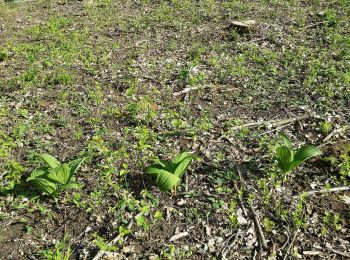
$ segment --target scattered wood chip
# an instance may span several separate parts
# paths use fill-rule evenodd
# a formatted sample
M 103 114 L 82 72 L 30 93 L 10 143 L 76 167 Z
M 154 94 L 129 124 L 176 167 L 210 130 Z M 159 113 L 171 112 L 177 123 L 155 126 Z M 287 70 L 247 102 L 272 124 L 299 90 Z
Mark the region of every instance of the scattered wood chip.
M 314 256 L 321 254 L 323 253 L 319 251 L 303 251 L 303 255 Z
M 345 195 L 341 197 L 345 204 L 350 205 L 350 197 Z
M 172 242 L 181 238 L 188 236 L 189 233 L 186 231 L 184 232 L 182 232 L 178 234 L 176 234 L 170 238 L 170 242 Z
M 235 21 L 231 22 L 231 26 L 236 28 L 243 29 L 250 29 L 255 26 L 257 25 L 255 24 L 257 24 L 255 20 L 247 20 L 243 21 Z

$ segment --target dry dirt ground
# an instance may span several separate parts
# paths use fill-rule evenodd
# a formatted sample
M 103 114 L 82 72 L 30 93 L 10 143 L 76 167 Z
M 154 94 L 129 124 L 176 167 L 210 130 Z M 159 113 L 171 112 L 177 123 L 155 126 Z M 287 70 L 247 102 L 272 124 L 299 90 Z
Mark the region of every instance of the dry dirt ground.
M 104 258 L 112 259 L 350 259 L 350 127 L 350 0 L 331 1 L 317 0 L 310 1 L 162 0 L 100 0 L 96 1 L 54 0 L 22 1 L 0 0 L 0 259 L 99 259 Z M 26 180 L 32 171 L 42 165 L 35 157 L 35 153 L 49 153 L 64 161 L 84 156 L 90 157 L 75 174 L 82 188 L 63 191 L 55 198 L 42 194 Z M 182 149 L 196 154 L 196 159 L 188 170 L 186 180 L 173 192 L 161 192 L 152 178 L 143 172 L 156 158 L 171 159 Z M 286 176 L 281 173 L 273 156 L 280 131 L 289 135 L 296 147 L 307 144 L 318 146 L 324 154 L 306 162 Z

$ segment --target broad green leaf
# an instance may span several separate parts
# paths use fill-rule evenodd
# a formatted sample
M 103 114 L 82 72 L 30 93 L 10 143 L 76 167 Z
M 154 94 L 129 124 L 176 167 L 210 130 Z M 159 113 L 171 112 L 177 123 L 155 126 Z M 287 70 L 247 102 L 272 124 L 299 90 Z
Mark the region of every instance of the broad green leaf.
M 47 177 L 58 183 L 63 184 L 67 184 L 71 178 L 72 176 L 70 172 L 70 169 L 68 164 L 65 163 L 53 169 L 50 169 L 48 174 Z
M 157 184 L 159 188 L 163 191 L 168 191 L 170 190 L 180 182 L 180 178 L 175 175 L 164 170 L 162 172 L 158 174 L 157 179 Z
M 191 162 L 193 158 L 192 156 L 188 157 L 187 157 L 179 163 L 174 173 L 174 175 L 178 176 L 180 179 L 186 171 Z
M 73 175 L 76 171 L 87 158 L 88 157 L 82 157 L 84 158 L 79 158 L 69 162 L 68 164 L 70 169 L 70 174 L 72 178 Z
M 60 163 L 56 158 L 49 154 L 38 154 L 35 156 L 39 158 L 48 164 L 51 168 L 55 168 L 59 166 L 60 164 Z
M 302 164 L 302 161 L 294 161 L 290 163 L 289 166 L 289 171 L 292 171 L 296 168 Z
M 177 165 L 173 165 L 175 164 L 169 161 L 157 159 L 153 161 L 156 163 L 156 164 L 161 166 L 162 168 L 163 169 L 167 171 L 172 172 L 175 170 L 176 166 Z
M 44 178 L 39 178 L 41 177 L 34 179 L 32 182 L 36 187 L 44 193 L 48 195 L 52 195 L 56 192 L 57 188 L 57 185 L 49 180 Z
M 47 174 L 49 170 L 49 168 L 45 167 L 41 167 L 32 171 L 30 176 L 28 177 L 26 181 L 31 181 L 37 178 L 38 177 L 43 176 Z
M 298 161 L 303 162 L 306 160 L 311 158 L 322 154 L 321 150 L 318 148 L 312 145 L 306 145 L 297 150 L 297 151 L 294 155 L 294 161 Z
M 163 172 L 167 172 L 171 174 L 172 174 L 172 173 L 165 170 L 159 165 L 155 165 L 157 164 L 153 165 L 152 165 L 146 168 L 145 172 L 152 175 L 153 176 L 157 177 L 159 175 L 157 174 L 162 174 Z
M 64 185 L 60 188 L 61 191 L 72 188 L 73 189 L 79 189 L 83 186 L 80 183 L 76 182 L 70 182 Z
M 285 133 L 281 132 L 280 131 L 279 135 L 281 139 L 283 145 L 290 149 L 293 149 L 293 145 L 291 140 L 290 139 Z
M 293 160 L 293 153 L 288 147 L 284 146 L 277 147 L 276 154 L 275 158 L 277 159 L 279 168 L 285 173 L 289 172 L 290 170 L 290 164 Z
M 185 151 L 184 151 L 182 152 L 181 152 L 178 154 L 173 162 L 173 163 L 178 164 L 185 159 L 189 157 L 191 157 L 192 159 L 193 155 Z

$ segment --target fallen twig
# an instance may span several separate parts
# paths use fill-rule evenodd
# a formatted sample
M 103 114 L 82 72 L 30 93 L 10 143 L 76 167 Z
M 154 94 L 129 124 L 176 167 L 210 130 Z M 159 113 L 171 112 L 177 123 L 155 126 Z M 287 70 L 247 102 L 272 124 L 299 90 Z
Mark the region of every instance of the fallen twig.
M 173 93 L 173 96 L 176 97 L 181 95 L 186 94 L 192 91 L 203 89 L 212 88 L 216 87 L 212 85 L 201 85 L 203 86 L 191 87 L 187 87 L 184 89 L 180 91 L 176 92 Z M 235 90 L 240 90 L 237 88 L 230 88 L 230 91 Z
M 228 240 L 229 241 L 231 241 L 229 245 L 226 246 L 223 250 L 221 254 L 222 258 L 222 259 L 226 259 L 226 256 L 227 254 L 230 250 L 236 243 L 238 240 L 239 236 L 241 233 L 242 232 L 241 229 L 237 229 L 239 230 L 236 233 L 236 234 L 230 236 Z
M 316 22 L 318 23 L 311 24 L 307 26 L 305 26 L 305 29 L 314 28 L 312 27 L 317 27 L 317 26 L 329 23 L 329 21 L 322 21 L 320 22 Z
M 196 90 L 208 88 L 210 86 L 198 86 L 196 87 L 187 87 L 184 89 L 180 91 L 176 92 L 173 93 L 173 95 L 174 97 L 189 93 L 190 92 Z
M 297 117 L 279 120 L 271 120 L 267 121 L 253 122 L 245 124 L 231 128 L 231 130 L 238 130 L 244 127 L 251 128 L 253 128 L 261 126 L 269 127 L 271 128 L 278 127 L 295 122 L 301 120 L 307 119 L 311 117 L 313 115 L 308 114 L 307 115 L 297 116 Z
M 336 141 L 333 142 L 329 141 L 318 146 L 320 148 L 328 145 L 332 145 L 342 142 L 346 142 L 350 140 L 350 139 L 344 139 Z
M 93 259 L 94 260 L 98 260 L 103 259 L 104 255 L 108 253 L 107 252 L 100 250 L 95 256 Z M 117 236 L 112 240 L 107 244 L 109 245 L 113 245 L 117 243 L 122 237 L 123 236 L 119 235 Z M 128 225 L 127 228 L 127 229 L 131 229 L 134 223 L 134 222 L 135 221 L 131 220 Z
M 254 224 L 257 231 L 258 236 L 261 244 L 264 249 L 266 249 L 268 248 L 266 240 L 264 235 L 263 230 L 261 226 L 256 212 L 253 207 L 249 202 L 248 205 L 251 215 L 252 215 Z M 237 167 L 237 171 L 239 175 L 241 183 L 246 190 L 248 190 L 248 187 L 245 181 L 239 168 L 240 167 Z
M 295 240 L 298 233 L 299 233 L 299 229 L 297 229 L 289 246 L 283 259 L 284 260 L 286 260 L 288 256 L 292 246 L 293 246 Z
M 298 198 L 304 195 L 311 196 L 315 194 L 326 193 L 335 192 L 348 191 L 350 190 L 350 186 L 346 186 L 342 187 L 336 187 L 327 189 L 317 190 L 310 191 L 306 192 L 304 192 L 301 194 L 292 197 L 294 198 Z
M 332 137 L 338 130 L 339 129 L 334 129 L 331 133 L 326 136 L 323 140 L 324 143 L 328 141 L 328 140 L 332 138 Z
M 332 248 L 331 246 L 326 244 L 326 248 L 330 250 L 334 253 L 345 257 L 350 258 L 350 254 L 349 254 L 345 252 L 340 251 Z

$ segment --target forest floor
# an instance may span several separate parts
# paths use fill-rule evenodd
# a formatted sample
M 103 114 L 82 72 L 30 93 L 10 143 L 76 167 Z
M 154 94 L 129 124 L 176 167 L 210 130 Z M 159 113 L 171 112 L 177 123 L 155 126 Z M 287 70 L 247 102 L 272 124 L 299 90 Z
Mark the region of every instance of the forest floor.
M 247 1 L 133 0 L 115 1 L 111 0 L 85 1 L 64 0 L 0 1 L 0 259 L 68 259 L 103 259 L 159 259 L 350 259 L 350 192 L 346 190 L 350 184 L 350 4 L 349 0 L 329 1 Z M 40 193 L 27 179 L 32 171 L 42 165 L 35 157 L 36 153 L 48 153 L 63 161 L 85 156 L 89 158 L 76 173 L 76 180 L 83 186 L 79 189 L 67 189 L 54 198 Z M 196 156 L 177 192 L 161 192 L 144 169 L 157 158 L 170 160 L 184 149 Z M 279 171 L 274 155 L 280 132 L 286 133 L 297 147 L 306 144 L 318 146 L 324 154 L 307 161 L 286 176 Z

